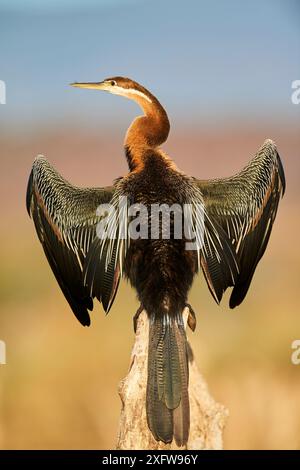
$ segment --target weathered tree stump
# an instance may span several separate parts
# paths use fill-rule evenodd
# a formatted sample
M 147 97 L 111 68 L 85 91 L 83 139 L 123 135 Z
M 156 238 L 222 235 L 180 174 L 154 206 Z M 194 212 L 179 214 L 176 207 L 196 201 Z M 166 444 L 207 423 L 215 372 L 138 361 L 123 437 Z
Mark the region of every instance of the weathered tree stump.
M 129 450 L 149 449 L 156 450 L 179 449 L 174 442 L 167 445 L 154 439 L 147 425 L 146 412 L 146 392 L 149 324 L 147 315 L 144 310 L 139 316 L 135 340 L 131 356 L 131 361 L 128 374 L 119 384 L 119 393 L 122 405 L 116 449 Z M 218 449 L 223 449 L 223 431 L 228 414 L 227 410 L 223 405 L 216 403 L 209 393 L 207 385 L 196 365 L 191 347 L 189 345 L 189 385 L 190 407 L 190 433 L 188 443 L 186 448 L 191 450 Z M 189 309 L 185 309 L 183 313 L 186 325 Z

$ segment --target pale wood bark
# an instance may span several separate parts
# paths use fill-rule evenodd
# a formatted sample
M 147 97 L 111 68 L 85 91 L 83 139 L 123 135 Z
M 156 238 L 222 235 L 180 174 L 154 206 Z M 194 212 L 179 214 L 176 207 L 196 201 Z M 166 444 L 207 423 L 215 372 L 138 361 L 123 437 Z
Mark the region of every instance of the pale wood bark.
M 167 445 L 154 439 L 147 425 L 146 412 L 147 359 L 148 349 L 149 324 L 146 312 L 144 310 L 139 316 L 134 346 L 132 350 L 131 359 L 128 375 L 119 383 L 119 393 L 122 405 L 116 448 L 126 450 L 150 449 L 157 450 L 178 449 L 174 443 Z M 186 448 L 199 450 L 204 449 L 223 449 L 223 432 L 228 414 L 227 410 L 223 405 L 216 403 L 209 393 L 207 385 L 196 365 L 191 348 L 189 346 L 189 380 L 190 414 L 191 420 L 189 440 Z M 183 313 L 186 325 L 188 314 L 188 308 Z

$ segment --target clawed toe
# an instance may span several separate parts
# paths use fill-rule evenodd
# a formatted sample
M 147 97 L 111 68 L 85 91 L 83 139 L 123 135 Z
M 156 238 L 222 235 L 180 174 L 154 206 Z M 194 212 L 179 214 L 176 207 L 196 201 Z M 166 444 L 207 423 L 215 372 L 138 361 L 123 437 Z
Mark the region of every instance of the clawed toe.
M 195 331 L 196 327 L 196 316 L 194 311 L 190 304 L 186 303 L 185 306 L 189 309 L 189 313 L 187 321 L 188 325 L 193 332 Z
M 142 305 L 140 305 L 140 306 L 136 312 L 133 318 L 133 323 L 134 331 L 136 334 L 137 327 L 137 323 L 140 315 L 144 309 Z

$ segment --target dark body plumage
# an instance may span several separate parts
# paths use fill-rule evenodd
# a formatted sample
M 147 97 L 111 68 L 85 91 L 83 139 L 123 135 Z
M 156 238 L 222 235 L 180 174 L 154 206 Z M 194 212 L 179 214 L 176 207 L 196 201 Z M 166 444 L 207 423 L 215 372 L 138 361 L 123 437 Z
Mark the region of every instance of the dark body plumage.
M 125 182 L 125 192 L 130 191 L 132 203 L 140 203 L 147 207 L 149 215 L 148 219 L 145 223 L 149 231 L 149 239 L 139 239 L 131 242 L 125 266 L 125 272 L 131 283 L 137 290 L 140 301 L 147 311 L 162 310 L 163 303 L 167 297 L 170 310 L 182 312 L 187 300 L 187 293 L 192 283 L 193 276 L 197 269 L 197 256 L 195 252 L 185 251 L 185 239 L 174 239 L 173 228 L 173 220 L 171 216 L 170 227 L 170 239 L 162 239 L 162 228 L 160 224 L 159 239 L 155 240 L 150 239 L 151 223 L 150 211 L 153 204 L 165 204 L 171 207 L 174 203 L 182 206 L 185 202 L 185 189 L 190 179 L 178 173 L 168 166 L 160 155 L 152 151 L 146 158 L 145 167 L 139 172 L 135 173 Z
M 142 306 L 148 313 L 150 319 L 147 400 L 147 413 L 148 425 L 156 439 L 171 442 L 174 434 L 177 444 L 182 445 L 187 441 L 189 428 L 188 371 L 188 364 L 186 336 L 182 318 L 182 314 L 197 266 L 197 253 L 185 250 L 185 239 L 174 239 L 174 220 L 170 215 L 170 238 L 162 239 L 163 227 L 161 223 L 158 240 L 140 239 L 131 242 L 125 262 L 125 273 L 137 293 Z M 190 189 L 189 178 L 173 170 L 157 152 L 151 150 L 145 159 L 145 166 L 140 172 L 133 174 L 126 183 L 125 188 L 129 188 L 133 203 L 141 203 L 148 208 L 149 215 L 152 204 L 165 204 L 170 207 L 174 204 L 184 205 L 185 201 L 185 192 Z M 150 214 L 145 224 L 151 233 L 151 219 Z M 177 410 L 175 417 L 172 410 Z
M 137 83 L 120 76 L 88 87 L 105 89 L 132 98 L 140 104 L 145 114 L 134 121 L 126 135 L 125 150 L 130 172 L 109 188 L 81 189 L 70 185 L 52 168 L 45 158 L 39 157 L 35 160 L 29 180 L 27 194 L 27 207 L 34 220 L 35 226 L 49 263 L 63 292 L 73 311 L 82 324 L 90 325 L 88 310 L 93 309 L 93 299 L 97 298 L 108 313 L 116 294 L 121 276 L 125 275 L 135 289 L 142 307 L 146 310 L 150 320 L 147 397 L 147 416 L 149 428 L 157 440 L 169 442 L 174 438 L 179 446 L 187 444 L 189 430 L 188 365 L 186 334 L 182 314 L 194 276 L 201 267 L 212 295 L 218 303 L 228 287 L 233 286 L 230 302 L 231 307 L 239 305 L 246 295 L 256 267 L 266 248 L 276 214 L 279 201 L 285 187 L 283 168 L 274 143 L 268 139 L 246 168 L 237 175 L 227 179 L 203 181 L 184 175 L 158 147 L 166 140 L 169 130 L 169 123 L 166 113 L 155 97 Z M 186 250 L 186 236 L 178 240 L 174 234 L 176 209 L 190 206 L 192 226 L 200 243 L 196 249 Z M 162 223 L 155 238 L 150 236 L 154 221 L 151 211 L 153 205 L 177 207 L 170 215 L 169 232 Z M 130 237 L 130 223 L 134 218 L 127 206 L 120 208 L 118 202 L 125 197 L 131 207 L 141 203 L 148 211 L 140 216 L 137 227 L 140 232 L 146 227 L 148 237 Z M 97 210 L 98 206 L 108 203 L 115 209 L 116 218 L 110 213 Z M 102 239 L 97 231 L 99 224 L 103 224 L 109 236 Z M 202 208 L 200 220 L 197 207 Z M 183 226 L 186 218 L 181 212 Z

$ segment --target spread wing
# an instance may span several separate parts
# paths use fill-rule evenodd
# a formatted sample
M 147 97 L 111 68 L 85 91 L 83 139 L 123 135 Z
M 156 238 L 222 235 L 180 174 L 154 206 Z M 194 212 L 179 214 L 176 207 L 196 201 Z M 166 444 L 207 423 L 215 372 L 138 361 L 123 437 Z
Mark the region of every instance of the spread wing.
M 102 246 L 97 243 L 97 225 L 108 215 L 103 210 L 99 212 L 99 205 L 110 204 L 117 187 L 95 188 L 84 189 L 75 187 L 62 178 L 43 156 L 38 156 L 34 162 L 28 183 L 27 192 L 27 212 L 32 216 L 38 236 L 53 272 L 68 302 L 79 321 L 84 325 L 90 325 L 90 319 L 88 311 L 93 309 L 93 298 L 95 297 L 103 303 L 104 309 L 108 311 L 114 299 L 117 290 L 120 277 L 120 270 L 115 254 L 118 247 L 117 243 L 112 243 L 112 252 L 107 263 L 106 249 L 107 243 Z M 85 278 L 85 264 L 89 253 L 94 254 L 95 262 L 100 261 L 100 253 L 106 260 L 96 272 L 92 262 L 93 273 L 90 277 L 90 284 Z
M 230 178 L 204 181 L 196 180 L 196 184 L 201 191 L 204 202 L 205 212 L 210 219 L 226 233 L 234 248 L 239 266 L 239 272 L 234 282 L 234 286 L 230 300 L 230 307 L 233 308 L 242 302 L 247 292 L 257 265 L 264 253 L 268 243 L 276 215 L 279 202 L 285 191 L 285 179 L 283 167 L 275 143 L 268 139 L 247 166 L 238 174 Z M 214 291 L 214 286 L 209 284 L 210 288 Z

